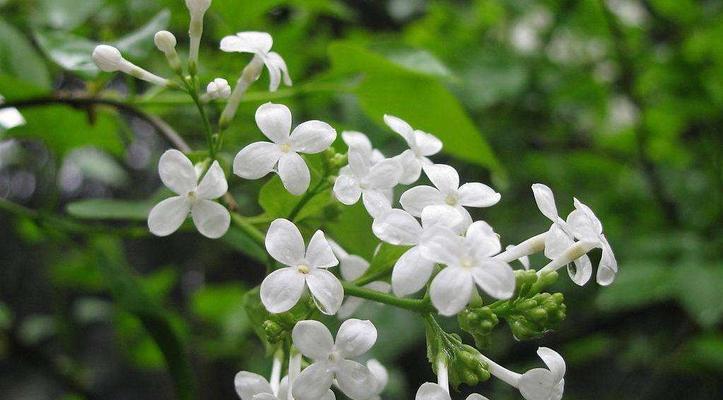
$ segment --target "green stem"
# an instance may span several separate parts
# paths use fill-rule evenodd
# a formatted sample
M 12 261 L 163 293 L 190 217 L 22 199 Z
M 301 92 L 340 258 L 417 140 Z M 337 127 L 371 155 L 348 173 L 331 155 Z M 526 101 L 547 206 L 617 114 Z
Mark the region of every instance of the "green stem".
M 433 307 L 428 303 L 423 300 L 399 298 L 392 295 L 360 287 L 348 282 L 342 282 L 344 289 L 346 295 L 357 297 L 393 306 L 404 309 L 421 313 L 429 313 L 434 311 Z
M 191 78 L 192 82 L 185 81 L 188 92 L 200 114 L 204 127 L 206 133 L 207 143 L 211 160 L 216 160 L 216 147 L 213 138 L 213 131 L 208 117 L 205 110 L 203 103 L 200 99 L 199 95 L 197 82 L 195 78 Z
M 326 177 L 327 176 L 323 176 L 314 188 L 310 190 L 308 190 L 292 210 L 288 217 L 288 220 L 294 221 L 300 212 L 307 203 L 316 195 L 325 189 L 328 184 Z
M 390 273 L 391 269 L 386 268 L 381 270 L 367 276 L 363 276 L 358 279 L 354 281 L 354 284 L 358 286 L 363 286 L 370 283 L 378 280 L 385 277 Z
M 244 217 L 237 213 L 233 212 L 232 211 L 231 216 L 232 222 L 245 233 L 260 246 L 265 249 L 265 235 Z

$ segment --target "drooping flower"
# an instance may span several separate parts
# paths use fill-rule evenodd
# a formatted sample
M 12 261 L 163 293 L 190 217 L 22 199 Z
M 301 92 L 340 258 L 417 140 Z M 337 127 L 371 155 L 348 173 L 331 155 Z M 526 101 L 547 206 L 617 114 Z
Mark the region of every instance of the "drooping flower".
M 355 131 L 345 131 L 341 133 L 342 139 L 349 148 L 353 147 L 353 146 L 362 151 L 365 157 L 366 158 L 371 160 L 371 164 L 373 165 L 387 158 L 377 149 L 373 148 L 372 144 L 368 137 L 363 133 Z
M 420 386 L 415 396 L 415 400 L 451 400 L 451 396 L 446 390 L 436 383 L 426 382 Z M 481 395 L 477 394 L 471 394 L 465 400 L 487 400 L 487 398 Z
M 551 349 L 546 347 L 539 347 L 537 353 L 549 369 L 539 368 L 532 369 L 522 374 L 519 380 L 518 387 L 523 397 L 527 400 L 561 400 L 564 389 L 564 377 L 566 369 L 565 361 L 558 353 Z
M 228 98 L 231 94 L 231 88 L 227 80 L 222 78 L 216 78 L 208 84 L 206 93 L 209 99 L 223 99 Z
M 349 168 L 341 170 L 335 182 L 333 189 L 336 198 L 345 205 L 353 205 L 361 198 L 366 209 L 373 218 L 391 209 L 392 197 L 392 189 L 398 184 L 401 171 L 401 167 L 396 159 L 386 159 L 373 164 L 371 158 L 371 153 L 357 146 L 350 146 L 348 154 Z
M 458 225 L 461 221 L 461 217 L 458 212 L 447 207 L 432 206 L 427 208 L 422 212 L 421 223 L 409 213 L 400 209 L 392 209 L 374 220 L 372 228 L 375 235 L 380 239 L 392 245 L 407 246 L 413 246 L 398 259 L 393 268 L 391 281 L 394 293 L 398 296 L 405 296 L 421 290 L 428 282 L 434 269 L 435 261 L 424 256 L 419 245 L 425 232 L 438 225 L 446 227 L 452 227 Z
M 234 173 L 242 178 L 251 179 L 258 179 L 272 172 L 278 173 L 285 187 L 291 194 L 298 195 L 303 194 L 308 188 L 310 181 L 310 172 L 304 160 L 298 153 L 313 154 L 321 152 L 330 146 L 336 137 L 336 131 L 327 123 L 314 120 L 305 122 L 299 125 L 291 132 L 292 118 L 290 110 L 285 106 L 280 104 L 266 103 L 258 108 L 256 115 L 256 123 L 262 132 L 271 142 L 255 142 L 242 149 L 235 157 L 233 167 Z
M 371 322 L 354 319 L 350 319 L 343 322 L 340 327 L 335 342 L 326 326 L 318 321 L 310 320 L 298 322 L 292 332 L 293 343 L 303 355 L 311 359 L 313 363 L 301 372 L 293 383 L 292 391 L 293 397 L 297 400 L 318 400 L 323 394 L 327 392 L 335 380 L 338 387 L 345 395 L 354 400 L 366 400 L 375 395 L 378 387 L 376 379 L 372 372 L 365 366 L 349 359 L 361 356 L 373 346 L 377 338 L 377 330 Z
M 432 303 L 442 315 L 451 316 L 464 309 L 471 299 L 475 284 L 492 297 L 500 299 L 509 299 L 515 290 L 515 278 L 512 268 L 505 262 L 493 259 L 494 255 L 500 252 L 501 248 L 499 237 L 485 221 L 477 221 L 468 228 L 465 237 L 461 237 L 449 228 L 438 225 L 432 228 L 422 236 L 420 249 L 422 256 L 435 262 L 447 265 L 433 280 L 430 289 Z
M 553 222 L 545 237 L 545 246 L 544 253 L 546 257 L 552 260 L 561 256 L 570 246 L 574 244 L 574 236 L 569 226 L 566 221 L 559 217 L 553 193 L 549 187 L 543 184 L 536 183 L 532 185 L 533 193 L 538 207 L 543 215 Z M 583 255 L 574 260 L 575 269 L 568 265 L 568 273 L 571 279 L 577 284 L 582 286 L 589 280 L 592 274 L 592 265 L 588 255 Z
M 501 195 L 488 186 L 481 183 L 466 183 L 459 187 L 459 175 L 453 167 L 441 164 L 427 165 L 422 168 L 435 187 L 424 185 L 413 187 L 401 195 L 400 202 L 402 207 L 414 216 L 419 216 L 424 208 L 431 205 L 443 205 L 455 209 L 463 216 L 464 220 L 471 222 L 471 217 L 465 207 L 489 207 L 499 202 Z
M 260 295 L 262 302 L 268 311 L 272 313 L 281 313 L 289 310 L 297 303 L 307 287 L 321 312 L 330 315 L 335 314 L 341 305 L 344 293 L 342 285 L 336 277 L 326 269 L 338 265 L 338 261 L 334 254 L 322 231 L 316 231 L 306 249 L 301 233 L 293 223 L 285 219 L 277 219 L 271 223 L 267 233 L 265 243 L 267 251 L 277 261 L 287 266 L 271 273 L 263 281 L 260 288 Z
M 240 32 L 234 35 L 227 36 L 222 39 L 220 45 L 220 49 L 225 52 L 232 52 L 249 53 L 253 54 L 261 60 L 266 66 L 269 72 L 270 81 L 269 90 L 273 92 L 277 90 L 283 80 L 284 84 L 288 86 L 292 85 L 287 66 L 284 60 L 278 53 L 271 51 L 273 43 L 273 39 L 270 34 L 263 32 L 250 32 Z
M 347 253 L 342 247 L 333 241 L 329 240 L 332 250 L 339 261 L 341 275 L 343 280 L 351 282 L 363 276 L 370 266 L 370 263 L 361 257 Z M 337 317 L 342 320 L 349 318 L 364 302 L 364 299 L 352 296 L 349 296 L 343 303 L 337 313 Z M 384 293 L 389 293 L 391 287 L 388 282 L 380 281 L 374 281 L 362 287 Z
M 403 173 L 399 183 L 406 184 L 410 184 L 418 180 L 421 174 L 422 166 L 432 164 L 428 157 L 438 153 L 442 148 L 442 142 L 434 135 L 418 130 L 413 129 L 408 123 L 397 117 L 389 115 L 385 115 L 384 120 L 388 127 L 403 137 L 409 148 L 397 157 L 403 168 Z
M 196 227 L 203 236 L 215 239 L 224 235 L 230 226 L 230 215 L 228 210 L 223 206 L 213 201 L 226 193 L 228 186 L 224 173 L 216 160 L 198 184 L 199 175 L 191 162 L 184 154 L 177 150 L 168 150 L 161 157 L 159 161 L 159 174 L 162 181 L 166 186 L 178 195 L 162 201 L 151 210 L 148 217 L 148 225 L 151 232 L 158 236 L 166 236 L 176 231 L 182 224 L 190 212 Z
M 163 52 L 172 69 L 178 73 L 182 73 L 182 66 L 181 61 L 176 51 L 177 39 L 171 32 L 163 30 L 157 32 L 154 36 L 154 43 L 159 50 Z
M 603 233 L 602 224 L 590 208 L 578 200 L 574 199 L 575 210 L 567 217 L 567 222 L 576 238 L 582 241 L 595 242 L 602 251 L 602 255 L 598 267 L 596 277 L 596 281 L 601 285 L 609 285 L 614 281 L 618 268 L 617 262 L 614 255 L 611 247 Z

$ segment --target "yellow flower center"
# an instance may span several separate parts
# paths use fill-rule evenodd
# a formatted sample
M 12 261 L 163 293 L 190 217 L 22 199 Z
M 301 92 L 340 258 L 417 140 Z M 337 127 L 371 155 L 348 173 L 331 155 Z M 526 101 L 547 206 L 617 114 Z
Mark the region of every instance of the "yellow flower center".
M 457 202 L 458 200 L 456 196 L 449 194 L 451 195 L 446 196 L 445 201 L 447 205 L 453 206 L 457 205 Z
M 289 143 L 285 143 L 280 145 L 280 149 L 283 153 L 287 153 L 290 152 L 292 147 L 291 146 Z
M 309 266 L 302 264 L 297 267 L 298 272 L 302 273 L 303 274 L 307 274 L 311 271 L 310 270 Z

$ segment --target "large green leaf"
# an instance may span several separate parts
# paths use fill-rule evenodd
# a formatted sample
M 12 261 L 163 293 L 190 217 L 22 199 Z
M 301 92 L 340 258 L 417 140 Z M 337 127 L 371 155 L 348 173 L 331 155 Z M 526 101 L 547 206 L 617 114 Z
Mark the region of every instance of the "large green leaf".
M 82 37 L 61 31 L 51 31 L 49 32 L 36 32 L 35 36 L 38 44 L 43 51 L 48 57 L 65 70 L 73 72 L 85 78 L 93 78 L 100 72 L 96 66 L 91 57 L 92 52 L 96 45 L 96 43 Z
M 414 127 L 436 135 L 444 142 L 444 151 L 460 159 L 489 168 L 496 172 L 502 172 L 501 167 L 484 138 L 474 125 L 459 102 L 440 81 L 437 77 L 407 68 L 363 47 L 346 42 L 337 42 L 328 47 L 334 71 L 341 74 L 360 73 L 363 78 L 355 90 L 362 108 L 374 121 L 381 123 L 384 114 L 391 114 L 406 120 Z
M 0 60 L 0 74 L 12 76 L 33 84 L 38 87 L 45 88 L 50 87 L 51 81 L 50 77 L 44 62 L 26 38 L 12 26 L 1 20 L 0 21 Z
M 144 57 L 148 54 L 150 50 L 154 48 L 153 38 L 156 32 L 166 29 L 169 23 L 170 17 L 170 10 L 163 10 L 155 15 L 150 21 L 140 28 L 132 32 L 117 40 L 114 45 L 127 57 L 131 59 Z
M 292 211 L 302 199 L 302 196 L 295 196 L 289 193 L 284 187 L 279 177 L 275 175 L 261 188 L 259 195 L 259 203 L 264 210 L 270 217 L 279 218 L 288 218 Z M 305 218 L 316 215 L 330 202 L 331 198 L 330 191 L 327 189 L 313 196 L 304 206 L 295 219 L 297 222 Z M 312 181 L 312 186 L 316 183 Z
M 37 5 L 37 21 L 54 29 L 63 30 L 71 30 L 86 21 L 90 16 L 99 11 L 104 4 L 104 0 L 40 0 Z
M 143 202 L 125 201 L 109 199 L 93 199 L 77 201 L 69 204 L 66 207 L 67 213 L 77 218 L 88 219 L 111 220 L 130 220 L 145 221 L 153 204 L 149 202 Z

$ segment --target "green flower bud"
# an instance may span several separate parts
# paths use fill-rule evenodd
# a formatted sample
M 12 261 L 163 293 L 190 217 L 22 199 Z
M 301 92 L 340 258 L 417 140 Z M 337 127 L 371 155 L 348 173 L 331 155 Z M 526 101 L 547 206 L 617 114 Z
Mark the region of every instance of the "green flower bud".
M 478 307 L 468 308 L 458 314 L 458 320 L 460 328 L 471 335 L 474 339 L 475 343 L 478 348 L 483 348 L 489 346 L 489 336 L 500 321 L 497 316 L 488 306 Z

